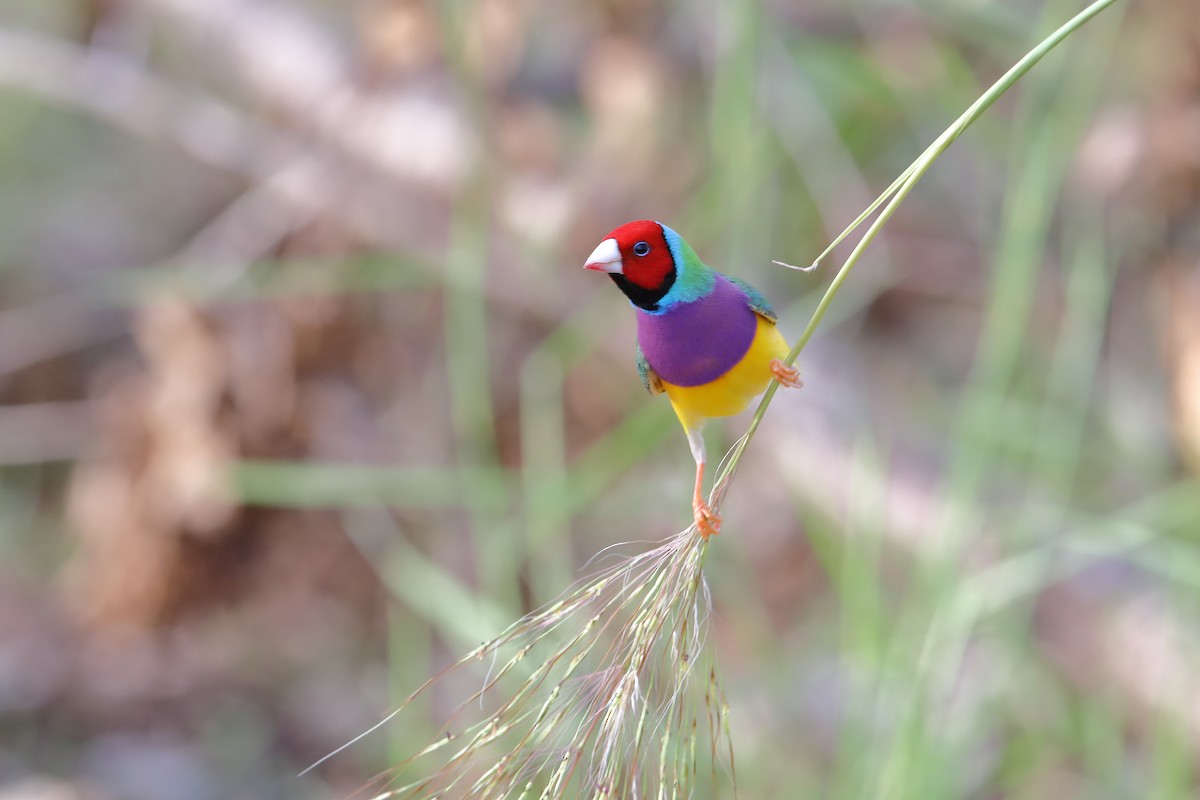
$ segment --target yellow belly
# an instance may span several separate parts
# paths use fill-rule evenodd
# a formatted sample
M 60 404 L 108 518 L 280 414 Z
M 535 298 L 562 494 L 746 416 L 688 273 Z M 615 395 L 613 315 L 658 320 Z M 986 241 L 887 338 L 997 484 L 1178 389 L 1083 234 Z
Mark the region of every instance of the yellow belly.
M 773 359 L 784 359 L 789 353 L 789 347 L 774 323 L 759 316 L 755 336 L 747 353 L 735 366 L 714 381 L 700 386 L 682 387 L 663 381 L 663 386 L 683 427 L 689 431 L 699 428 L 707 418 L 737 414 L 746 408 L 752 399 L 763 392 L 772 378 L 770 363 Z

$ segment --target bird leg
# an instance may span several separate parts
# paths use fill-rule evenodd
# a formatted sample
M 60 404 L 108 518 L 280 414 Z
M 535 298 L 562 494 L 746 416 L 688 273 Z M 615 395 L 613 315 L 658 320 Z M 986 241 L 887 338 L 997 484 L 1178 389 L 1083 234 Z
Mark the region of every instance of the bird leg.
M 770 363 L 770 369 L 773 376 L 778 380 L 781 385 L 791 388 L 802 388 L 804 384 L 799 371 L 796 367 L 789 366 L 779 359 L 773 359 Z
M 701 536 L 706 539 L 711 536 L 718 534 L 721 526 L 721 517 L 710 509 L 702 494 L 702 486 L 705 462 L 697 462 L 696 486 L 692 504 L 695 524 Z
M 706 459 L 703 439 L 700 429 L 688 429 L 687 435 L 697 467 L 694 495 L 692 503 L 695 524 L 701 536 L 706 539 L 711 536 L 719 533 L 722 518 L 709 507 L 703 496 L 703 479 Z

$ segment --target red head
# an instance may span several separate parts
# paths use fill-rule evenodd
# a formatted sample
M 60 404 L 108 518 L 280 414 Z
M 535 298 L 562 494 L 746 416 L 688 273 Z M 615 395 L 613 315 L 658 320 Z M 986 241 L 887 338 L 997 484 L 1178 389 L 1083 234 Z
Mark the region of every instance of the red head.
M 677 276 L 676 265 L 662 225 L 652 220 L 641 220 L 625 224 L 613 230 L 595 249 L 585 263 L 585 268 L 607 272 L 634 304 L 646 308 L 652 308 L 669 291 Z

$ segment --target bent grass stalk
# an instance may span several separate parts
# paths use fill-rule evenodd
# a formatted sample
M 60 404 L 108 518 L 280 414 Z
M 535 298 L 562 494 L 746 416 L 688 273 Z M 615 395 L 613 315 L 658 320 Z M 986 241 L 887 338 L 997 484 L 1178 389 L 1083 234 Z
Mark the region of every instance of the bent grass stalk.
M 1032 49 L 988 89 L 948 128 L 874 201 L 823 251 L 806 271 L 815 267 L 875 212 L 879 213 L 856 244 L 825 292 L 800 337 L 786 359 L 787 365 L 792 365 L 810 340 L 841 286 L 862 255 L 905 197 L 946 149 L 997 100 L 1047 54 L 1080 27 L 1117 0 L 1096 0 Z M 710 504 L 715 508 L 722 498 L 779 385 L 773 381 L 756 409 L 746 432 L 731 450 L 731 454 L 716 476 Z M 800 269 L 784 263 L 787 268 Z
M 488 664 L 481 686 L 456 707 L 432 743 L 379 777 L 387 788 L 374 798 L 564 798 L 688 798 L 694 795 L 703 761 L 715 785 L 725 773 L 737 795 L 726 699 L 713 664 L 703 645 L 709 598 L 702 572 L 709 545 L 693 525 L 656 547 L 593 576 L 549 606 L 528 615 L 422 686 L 378 725 L 307 769 L 313 768 L 401 714 L 413 700 L 472 667 Z M 946 129 L 814 262 L 814 268 L 873 214 L 878 212 L 831 282 L 786 361 L 792 365 L 809 341 L 850 271 L 902 201 L 951 143 L 1054 47 L 1116 0 L 1097 0 L 1031 50 Z M 718 509 L 779 385 L 771 383 L 746 430 L 719 466 L 709 500 Z

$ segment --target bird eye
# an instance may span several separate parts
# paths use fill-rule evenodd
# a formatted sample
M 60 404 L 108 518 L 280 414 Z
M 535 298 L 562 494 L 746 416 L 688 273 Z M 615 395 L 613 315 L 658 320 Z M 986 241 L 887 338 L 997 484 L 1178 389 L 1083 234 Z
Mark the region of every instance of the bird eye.
M 644 256 L 648 254 L 651 248 L 647 242 L 643 241 L 639 241 L 632 248 L 633 253 L 638 256 Z

